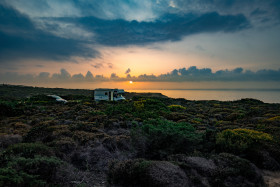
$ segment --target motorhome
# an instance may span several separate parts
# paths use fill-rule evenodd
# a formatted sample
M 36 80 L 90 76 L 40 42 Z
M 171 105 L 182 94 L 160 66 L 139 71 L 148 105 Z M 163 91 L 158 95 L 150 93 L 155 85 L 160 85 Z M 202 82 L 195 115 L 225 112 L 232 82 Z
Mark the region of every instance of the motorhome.
M 122 89 L 104 89 L 98 88 L 100 89 L 95 89 L 93 92 L 94 100 L 98 101 L 103 100 L 112 101 L 116 101 L 125 100 L 125 97 L 124 99 L 123 94 L 126 92 Z

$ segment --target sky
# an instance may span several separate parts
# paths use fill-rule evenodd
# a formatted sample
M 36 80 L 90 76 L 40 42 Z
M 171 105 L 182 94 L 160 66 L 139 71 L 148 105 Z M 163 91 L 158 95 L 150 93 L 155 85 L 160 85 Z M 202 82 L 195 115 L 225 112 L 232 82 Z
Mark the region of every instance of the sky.
M 267 81 L 274 88 L 280 81 L 280 0 L 274 0 L 140 0 L 39 0 L 0 0 L 0 83 L 32 83 L 56 86 L 74 83 L 102 83 L 105 87 L 107 82 L 147 82 L 141 86 L 151 83 L 158 82 L 169 86 L 197 82 L 221 82 L 225 85 L 235 82 L 252 84 L 267 85 Z M 208 84 L 200 83 L 202 88 Z

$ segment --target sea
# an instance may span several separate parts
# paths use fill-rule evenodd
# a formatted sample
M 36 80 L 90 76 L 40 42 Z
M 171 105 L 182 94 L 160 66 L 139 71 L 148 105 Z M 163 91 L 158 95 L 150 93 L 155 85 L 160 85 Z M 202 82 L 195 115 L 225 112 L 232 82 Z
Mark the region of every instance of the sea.
M 82 89 L 86 89 L 93 90 L 97 88 L 116 88 L 123 89 L 128 92 L 134 92 L 145 93 L 149 92 L 154 93 L 161 93 L 166 96 L 173 98 L 183 98 L 189 100 L 211 100 L 228 101 L 232 101 L 239 100 L 243 98 L 251 98 L 255 99 L 260 100 L 266 103 L 280 103 L 280 85 L 278 81 L 272 82 L 214 82 L 182 82 L 178 83 L 172 82 L 134 82 L 131 84 L 127 81 L 125 82 L 110 82 L 76 83 L 56 83 L 52 84 L 48 83 L 44 84 L 43 83 L 23 84 L 24 85 L 43 87 L 50 88 L 61 88 Z
M 260 100 L 266 103 L 280 103 L 280 89 L 183 89 L 162 90 L 164 89 L 156 90 L 145 90 L 141 89 L 143 90 L 127 90 L 125 91 L 132 92 L 138 92 L 145 93 L 149 92 L 154 93 L 161 93 L 166 96 L 173 98 L 183 98 L 189 100 L 211 100 L 228 101 L 232 101 L 239 100 L 243 98 L 251 98 L 255 99 Z

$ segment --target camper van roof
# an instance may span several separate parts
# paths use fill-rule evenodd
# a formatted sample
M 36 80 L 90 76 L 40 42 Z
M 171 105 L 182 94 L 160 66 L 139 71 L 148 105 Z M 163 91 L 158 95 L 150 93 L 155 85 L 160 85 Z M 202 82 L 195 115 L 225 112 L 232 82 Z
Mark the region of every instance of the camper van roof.
M 99 88 L 94 90 L 97 91 L 120 91 L 124 92 L 124 90 L 122 89 L 116 89 L 118 88 L 113 89 Z
M 97 91 L 110 91 L 115 89 L 100 88 L 94 90 Z

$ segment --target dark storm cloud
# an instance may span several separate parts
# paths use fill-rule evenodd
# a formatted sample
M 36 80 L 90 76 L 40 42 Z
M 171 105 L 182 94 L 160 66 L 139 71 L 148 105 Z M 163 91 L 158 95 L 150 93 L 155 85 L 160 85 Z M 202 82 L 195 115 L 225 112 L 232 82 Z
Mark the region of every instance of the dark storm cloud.
M 111 46 L 144 45 L 156 42 L 169 41 L 177 41 L 186 36 L 201 33 L 226 32 L 237 32 L 247 28 L 254 27 L 252 19 L 256 16 L 260 21 L 280 19 L 280 0 L 199 0 L 195 1 L 191 0 L 161 0 L 157 1 L 143 0 L 108 0 L 104 1 L 96 0 L 80 0 L 58 1 L 42 0 L 39 4 L 37 0 L 26 0 L 25 2 L 18 0 L 2 0 L 0 3 L 0 64 L 6 64 L 27 59 L 39 59 L 59 61 L 74 61 L 72 57 L 79 57 L 90 58 L 99 57 L 98 48 L 99 45 Z M 108 67 L 112 68 L 112 64 L 102 65 L 98 64 L 93 64 L 94 68 Z
M 259 16 L 263 15 L 267 13 L 267 11 L 262 10 L 259 8 L 258 8 L 253 11 L 251 13 L 252 16 Z
M 240 14 L 238 15 L 221 15 L 216 12 L 212 12 L 201 15 L 191 14 L 182 15 L 170 14 L 164 15 L 154 22 L 144 22 L 120 20 L 105 20 L 94 17 L 73 18 L 75 19 L 67 18 L 60 18 L 59 21 L 74 22 L 84 28 L 97 34 L 97 42 L 104 45 L 115 46 L 135 44 L 145 44 L 153 42 L 166 41 L 174 41 L 182 39 L 183 36 L 206 32 L 233 32 L 248 28 L 250 24 L 246 17 Z
M 36 59 L 43 59 L 54 60 L 58 61 L 69 60 L 72 56 L 91 57 L 95 57 L 99 53 L 85 46 L 85 44 L 77 40 L 61 38 L 41 30 L 37 29 L 32 22 L 28 17 L 9 7 L 0 4 L 0 63 L 7 63 L 13 60 L 19 60 L 35 58 Z
M 10 7 L 0 4 L 0 44 L 0 59 L 1 63 L 9 62 L 13 60 L 32 59 L 43 59 L 59 61 L 63 61 L 68 60 L 72 57 L 77 56 L 88 58 L 99 56 L 98 52 L 88 47 L 88 43 L 95 45 L 99 44 L 111 46 L 130 45 L 130 44 L 137 45 L 170 40 L 172 41 L 179 40 L 184 36 L 204 32 L 216 32 L 220 31 L 229 32 L 233 32 L 249 27 L 249 21 L 242 15 L 221 15 L 216 12 L 213 12 L 200 15 L 194 14 L 186 14 L 182 15 L 170 14 L 163 15 L 153 22 L 147 22 L 129 21 L 122 19 L 107 20 L 94 17 L 68 18 L 45 18 L 41 20 L 45 22 L 43 30 L 37 28 L 29 17 L 20 13 L 16 10 Z M 53 34 L 47 31 L 57 30 L 60 24 L 75 24 L 79 28 L 84 29 L 91 33 L 94 33 L 94 39 L 82 40 L 70 38 L 66 38 Z M 99 64 L 94 68 L 100 68 Z M 49 21 L 53 24 L 48 24 Z

